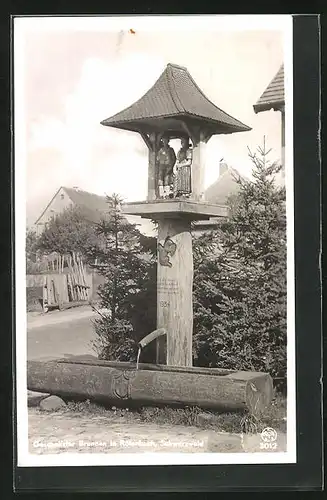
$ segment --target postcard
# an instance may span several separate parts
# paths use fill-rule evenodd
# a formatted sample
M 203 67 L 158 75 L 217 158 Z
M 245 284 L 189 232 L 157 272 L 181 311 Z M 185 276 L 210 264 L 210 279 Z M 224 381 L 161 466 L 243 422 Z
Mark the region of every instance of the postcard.
M 17 451 L 18 467 L 81 466 L 296 463 L 294 271 L 292 15 L 162 16 L 71 16 L 15 17 L 14 22 L 14 144 L 15 210 Z

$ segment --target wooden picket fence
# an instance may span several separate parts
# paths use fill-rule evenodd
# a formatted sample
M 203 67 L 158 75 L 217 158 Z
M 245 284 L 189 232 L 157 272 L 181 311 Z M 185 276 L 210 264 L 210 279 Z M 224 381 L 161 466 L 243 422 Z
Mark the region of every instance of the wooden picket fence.
M 37 275 L 28 275 L 26 278 L 26 284 L 27 288 L 38 288 L 42 287 L 42 305 L 44 312 L 51 308 L 57 308 L 61 309 L 89 302 L 92 296 L 92 274 L 87 273 L 85 266 L 78 255 L 73 254 L 66 256 L 57 256 L 55 261 L 50 267 L 49 272 Z

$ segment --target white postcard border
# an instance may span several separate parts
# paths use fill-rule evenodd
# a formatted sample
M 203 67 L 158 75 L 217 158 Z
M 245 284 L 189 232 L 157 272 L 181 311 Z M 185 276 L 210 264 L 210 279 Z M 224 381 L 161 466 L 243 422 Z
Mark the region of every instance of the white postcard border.
M 16 330 L 17 450 L 19 467 L 134 465 L 255 464 L 296 463 L 295 326 L 294 245 L 293 155 L 293 36 L 291 15 L 245 15 L 211 16 L 181 16 L 89 17 L 17 17 L 14 21 L 14 84 L 15 190 L 15 261 L 16 283 L 15 289 L 16 309 Z M 24 35 L 27 30 L 63 30 L 68 29 L 89 30 L 122 30 L 132 28 L 147 31 L 162 29 L 185 31 L 194 30 L 206 31 L 211 30 L 232 31 L 256 30 L 260 31 L 275 30 L 284 32 L 285 76 L 285 157 L 286 161 L 285 178 L 287 193 L 286 205 L 287 215 L 287 371 L 288 384 L 287 411 L 287 451 L 283 453 L 187 453 L 88 454 L 35 455 L 28 452 L 28 422 L 26 365 L 27 361 L 26 318 L 26 299 L 25 284 L 26 184 L 26 159 L 25 108 L 23 83 L 24 79 Z M 181 18 L 187 18 L 187 22 L 181 24 Z

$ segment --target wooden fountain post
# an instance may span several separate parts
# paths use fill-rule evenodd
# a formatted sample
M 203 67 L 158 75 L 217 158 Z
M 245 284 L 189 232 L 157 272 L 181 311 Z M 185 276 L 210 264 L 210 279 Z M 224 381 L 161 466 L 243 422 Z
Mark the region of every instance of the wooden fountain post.
M 166 347 L 166 365 L 181 366 L 192 366 L 192 347 L 193 313 L 192 297 L 193 281 L 193 259 L 191 229 L 191 221 L 187 218 L 174 219 L 167 216 L 159 221 L 158 228 L 157 300 L 157 328 L 165 328 L 167 332 Z M 157 361 L 163 363 L 163 348 L 165 340 L 159 337 L 158 341 Z
M 146 201 L 127 203 L 124 208 L 126 214 L 135 215 L 154 220 L 158 222 L 157 321 L 157 328 L 164 328 L 167 332 L 167 340 L 159 336 L 157 354 L 157 361 L 163 364 L 188 367 L 192 366 L 192 338 L 193 320 L 192 299 L 193 277 L 193 261 L 191 227 L 192 222 L 227 216 L 227 207 L 206 203 L 204 199 L 204 153 L 205 145 L 212 135 L 227 134 L 250 130 L 249 127 L 219 108 L 208 99 L 184 66 L 169 63 L 152 87 L 139 99 L 130 106 L 101 122 L 102 125 L 137 132 L 141 135 L 148 148 L 148 192 Z M 191 170 L 191 193 L 189 198 L 159 199 L 158 172 L 156 163 L 157 153 L 160 147 L 160 140 L 163 135 L 172 139 L 187 137 L 193 142 L 193 156 Z M 167 162 L 163 161 L 163 165 L 169 165 L 169 154 L 166 150 Z
M 212 216 L 218 217 L 226 215 L 226 207 L 211 205 L 203 200 L 203 173 L 204 168 L 203 155 L 204 148 L 211 135 L 200 130 L 188 130 L 193 142 L 193 157 L 191 178 L 192 182 L 192 191 L 189 199 L 158 199 L 156 187 L 157 177 L 156 155 L 161 135 L 157 133 L 141 134 L 149 150 L 148 165 L 148 194 L 146 202 L 132 203 L 126 204 L 126 213 L 138 215 L 155 220 L 158 225 L 157 254 L 157 329 L 165 328 L 168 337 L 160 337 L 156 340 L 157 344 L 157 363 L 173 366 L 192 367 L 193 306 L 193 256 L 191 226 L 192 220 L 205 220 Z

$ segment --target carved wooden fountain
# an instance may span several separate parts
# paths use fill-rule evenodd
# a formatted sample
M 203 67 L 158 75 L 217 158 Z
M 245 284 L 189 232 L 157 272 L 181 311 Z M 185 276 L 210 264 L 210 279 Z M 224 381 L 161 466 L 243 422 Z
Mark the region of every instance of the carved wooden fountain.
M 28 389 L 54 393 L 63 396 L 72 395 L 110 401 L 140 404 L 180 404 L 227 409 L 248 409 L 254 413 L 269 405 L 272 397 L 272 380 L 268 374 L 192 367 L 192 344 L 193 322 L 192 292 L 193 284 L 193 259 L 191 229 L 191 221 L 227 216 L 226 207 L 207 203 L 204 198 L 204 150 L 209 139 L 216 134 L 230 134 L 251 129 L 217 107 L 201 91 L 186 68 L 169 63 L 152 88 L 134 104 L 110 118 L 104 120 L 101 125 L 137 132 L 141 135 L 149 151 L 148 170 L 148 200 L 125 204 L 124 210 L 128 214 L 136 215 L 158 221 L 157 324 L 158 331 L 154 332 L 141 343 L 140 348 L 155 337 L 157 344 L 157 365 L 134 364 L 85 360 L 59 360 L 49 364 L 30 362 L 28 373 Z M 169 139 L 181 139 L 182 146 L 177 156 L 169 144 Z

